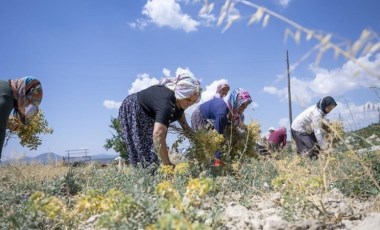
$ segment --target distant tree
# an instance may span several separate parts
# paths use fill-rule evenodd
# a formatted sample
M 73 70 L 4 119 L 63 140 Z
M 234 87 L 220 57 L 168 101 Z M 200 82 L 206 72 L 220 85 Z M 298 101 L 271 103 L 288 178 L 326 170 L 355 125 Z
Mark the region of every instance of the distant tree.
M 48 127 L 48 123 L 44 116 L 42 111 L 40 110 L 33 119 L 26 121 L 26 124 L 23 124 L 20 120 L 15 117 L 10 117 L 7 124 L 7 131 L 4 146 L 6 146 L 10 138 L 17 136 L 20 140 L 20 144 L 24 147 L 26 147 L 32 150 L 36 150 L 42 143 L 42 141 L 39 136 L 41 134 L 53 134 L 53 128 Z
M 106 143 L 104 146 L 105 149 L 108 150 L 112 148 L 113 149 L 124 159 L 126 160 L 128 155 L 128 152 L 126 146 L 125 141 L 122 136 L 122 131 L 119 119 L 115 118 L 111 118 L 111 124 L 109 127 L 115 130 L 116 134 L 114 133 L 112 133 L 112 138 L 108 139 L 106 139 Z

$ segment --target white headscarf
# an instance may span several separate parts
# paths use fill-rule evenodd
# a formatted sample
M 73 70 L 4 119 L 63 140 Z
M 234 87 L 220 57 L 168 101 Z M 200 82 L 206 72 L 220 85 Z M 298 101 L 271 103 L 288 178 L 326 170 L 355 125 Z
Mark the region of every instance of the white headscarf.
M 199 80 L 198 80 L 190 73 L 182 73 L 177 76 L 179 77 L 170 78 L 166 78 L 160 81 L 159 85 L 163 85 L 173 91 L 174 91 L 176 99 L 183 99 L 190 98 L 192 95 L 197 94 L 199 95 L 197 102 L 200 101 L 202 88 L 201 87 Z

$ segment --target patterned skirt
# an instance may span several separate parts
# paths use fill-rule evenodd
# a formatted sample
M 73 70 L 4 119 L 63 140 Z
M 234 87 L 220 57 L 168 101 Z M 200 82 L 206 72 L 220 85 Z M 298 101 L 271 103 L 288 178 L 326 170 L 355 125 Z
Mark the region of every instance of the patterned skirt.
M 198 131 L 202 129 L 204 129 L 208 130 L 213 129 L 213 122 L 211 121 L 206 120 L 201 113 L 199 108 L 198 106 L 192 114 L 191 117 L 191 124 L 192 128 L 194 131 Z
M 7 123 L 11 112 L 13 110 L 14 104 L 14 100 L 11 88 L 9 87 L 9 83 L 6 81 L 0 80 L 0 160 L 1 162 L 2 149 L 6 134 Z
M 135 166 L 141 164 L 142 167 L 146 167 L 154 163 L 159 165 L 159 159 L 157 155 L 154 150 L 153 139 L 153 133 L 154 121 L 143 109 L 140 105 L 137 98 L 137 94 L 131 94 L 124 100 L 119 110 L 119 120 L 121 125 L 123 138 L 124 138 L 128 152 L 128 157 L 129 163 Z

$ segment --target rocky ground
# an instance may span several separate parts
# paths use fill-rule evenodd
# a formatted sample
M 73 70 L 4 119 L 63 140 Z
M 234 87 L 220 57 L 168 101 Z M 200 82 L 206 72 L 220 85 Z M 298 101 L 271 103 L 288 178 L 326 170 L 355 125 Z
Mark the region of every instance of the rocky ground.
M 325 229 L 340 229 L 371 230 L 380 229 L 380 212 L 376 212 L 380 204 L 380 195 L 377 199 L 362 201 L 349 199 L 344 197 L 337 189 L 333 190 L 322 199 L 323 206 L 327 213 L 331 214 L 331 219 L 327 222 L 313 219 L 309 219 L 291 223 L 282 218 L 282 208 L 278 205 L 280 202 L 280 193 L 269 194 L 266 199 L 259 197 L 255 197 L 252 201 L 255 205 L 249 209 L 235 203 L 231 203 L 226 206 L 224 213 L 225 224 L 220 229 L 238 230 L 247 229 L 274 230 L 280 230 Z
M 326 212 L 331 214 L 331 218 L 327 221 L 312 219 L 308 219 L 295 222 L 288 222 L 282 216 L 282 209 L 279 205 L 281 202 L 281 194 L 277 193 L 270 193 L 264 197 L 258 196 L 253 197 L 252 202 L 254 205 L 249 209 L 239 204 L 232 202 L 226 205 L 222 215 L 223 225 L 216 229 L 225 230 L 302 230 L 306 229 L 310 230 L 331 229 L 354 230 L 375 230 L 380 229 L 380 212 L 375 211 L 380 209 L 380 195 L 375 199 L 363 201 L 349 199 L 344 197 L 339 190 L 334 189 L 322 199 L 323 206 Z M 101 215 L 95 215 L 88 219 L 80 228 L 82 230 L 96 229 L 96 223 Z M 211 225 L 213 220 L 205 220 L 205 225 Z

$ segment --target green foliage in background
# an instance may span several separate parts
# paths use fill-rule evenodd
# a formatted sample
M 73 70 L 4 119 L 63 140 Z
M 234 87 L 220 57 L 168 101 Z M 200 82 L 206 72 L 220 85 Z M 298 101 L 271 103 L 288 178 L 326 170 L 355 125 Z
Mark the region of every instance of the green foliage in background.
M 122 136 L 122 130 L 119 119 L 115 118 L 111 118 L 111 124 L 109 127 L 113 129 L 114 133 L 112 133 L 112 137 L 110 139 L 106 139 L 106 143 L 103 147 L 107 150 L 111 149 L 115 150 L 115 152 L 119 153 L 122 158 L 126 160 L 127 160 L 128 154 L 127 148 L 124 140 Z
M 347 136 L 351 137 L 351 139 L 350 140 L 354 148 L 358 149 L 365 148 L 369 148 L 373 146 L 377 146 L 380 145 L 380 139 L 379 135 L 380 131 L 380 124 L 378 123 L 369 126 L 365 128 L 360 129 L 356 131 L 348 133 Z M 377 134 L 377 138 L 370 138 L 375 134 Z

